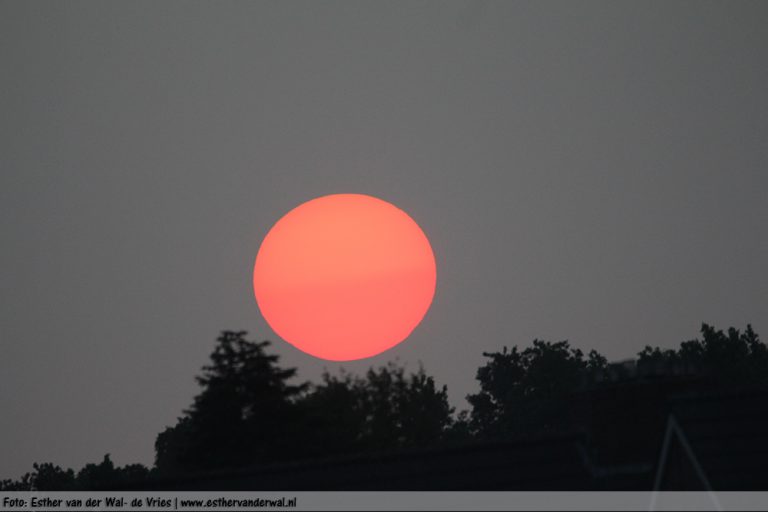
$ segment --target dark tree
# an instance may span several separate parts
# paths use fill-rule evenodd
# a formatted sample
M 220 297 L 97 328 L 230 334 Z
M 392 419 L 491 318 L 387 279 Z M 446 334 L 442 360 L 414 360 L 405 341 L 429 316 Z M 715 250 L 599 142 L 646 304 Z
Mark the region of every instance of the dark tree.
M 103 489 L 115 485 L 119 480 L 119 471 L 114 465 L 109 454 L 106 454 L 101 462 L 97 464 L 93 463 L 86 464 L 77 474 L 77 482 L 83 489 Z
M 428 445 L 441 440 L 446 429 L 450 426 L 453 410 L 448 403 L 447 394 L 447 387 L 437 388 L 432 377 L 427 376 L 422 368 L 406 377 L 403 368 L 391 364 L 378 370 L 370 369 L 361 383 L 363 391 L 363 407 L 366 417 L 363 433 L 364 446 L 377 449 Z
M 362 430 L 366 420 L 366 414 L 363 407 L 364 398 L 359 379 L 343 372 L 337 377 L 324 372 L 321 384 L 312 386 L 299 402 L 305 419 L 301 442 L 308 457 L 324 456 L 357 451 L 362 443 Z
M 701 327 L 702 338 L 682 342 L 678 350 L 646 347 L 638 355 L 638 371 L 643 374 L 664 373 L 696 373 L 708 376 L 719 386 L 727 385 L 744 386 L 768 386 L 768 346 L 761 341 L 749 324 L 743 333 L 731 326 L 726 333 L 705 323 Z
M 27 491 L 32 490 L 32 474 L 28 472 L 23 475 L 20 479 L 16 480 L 8 479 L 0 480 L 0 491 Z
M 144 466 L 140 464 L 133 464 L 122 467 L 115 467 L 107 453 L 100 464 L 88 463 L 77 474 L 71 469 L 64 469 L 52 463 L 34 463 L 32 472 L 26 474 L 18 481 L 7 480 L 0 482 L 0 490 L 69 491 L 108 490 L 125 483 L 135 484 L 149 478 L 150 471 Z
M 58 466 L 51 463 L 35 463 L 33 466 L 34 470 L 32 474 L 32 486 L 34 490 L 49 491 L 65 491 L 78 489 L 78 485 L 74 471 L 70 469 L 65 470 Z
M 313 387 L 300 402 L 307 417 L 306 452 L 316 456 L 375 450 L 385 450 L 433 444 L 443 440 L 452 424 L 452 409 L 448 403 L 446 387 L 437 388 L 432 377 L 427 376 L 422 368 L 407 376 L 404 369 L 391 363 L 387 366 L 369 370 L 364 377 L 354 377 L 343 372 L 338 378 L 325 373 L 322 384 Z
M 438 387 L 421 367 L 413 374 L 392 363 L 369 371 L 363 376 L 325 374 L 320 385 L 292 384 L 297 371 L 278 367 L 278 356 L 266 353 L 269 342 L 247 341 L 245 332 L 223 331 L 210 357 L 197 379 L 202 389 L 174 427 L 167 427 L 156 439 L 156 467 L 151 471 L 139 464 L 116 468 L 107 454 L 99 464 L 87 464 L 78 472 L 49 463 L 34 463 L 34 470 L 17 480 L 0 480 L 0 490 L 106 490 L 139 483 L 156 474 L 167 475 L 313 457 L 417 447 L 472 438 L 486 439 L 572 429 L 590 424 L 597 429 L 602 417 L 589 407 L 592 415 L 570 414 L 574 404 L 594 403 L 595 396 L 627 402 L 620 394 L 628 390 L 630 398 L 638 386 L 624 386 L 626 380 L 638 379 L 663 398 L 664 388 L 656 384 L 690 384 L 696 392 L 727 387 L 768 388 L 768 349 L 749 325 L 743 333 L 733 327 L 724 332 L 703 323 L 700 338 L 681 343 L 678 349 L 644 348 L 635 364 L 608 364 L 605 358 L 593 350 L 587 355 L 565 342 L 534 341 L 530 347 L 483 354 L 489 360 L 476 371 L 481 391 L 466 397 L 473 408 L 454 417 L 454 409 L 449 405 L 446 386 Z M 687 376 L 680 381 L 667 379 L 681 374 Z M 614 429 L 613 416 L 605 428 Z M 657 374 L 664 375 L 664 380 L 649 378 Z
M 306 386 L 287 383 L 296 373 L 295 369 L 282 369 L 277 364 L 278 356 L 265 353 L 268 342 L 253 342 L 245 339 L 246 331 L 224 331 L 217 340 L 217 344 L 210 357 L 211 363 L 202 368 L 202 374 L 196 378 L 203 391 L 195 397 L 193 404 L 176 426 L 161 433 L 156 442 L 156 464 L 160 472 L 232 467 L 264 462 L 292 455 L 299 416 L 294 400 Z
M 190 462 L 186 460 L 192 445 L 191 426 L 191 419 L 187 415 L 178 418 L 175 426 L 167 428 L 157 436 L 155 443 L 155 470 L 161 475 L 172 475 L 182 473 L 189 469 Z
M 78 472 L 77 476 L 76 487 L 82 490 L 111 490 L 117 488 L 122 485 L 128 483 L 136 484 L 148 478 L 150 473 L 146 467 L 140 464 L 132 464 L 121 467 L 116 467 L 112 461 L 109 454 L 106 454 L 103 459 L 99 464 L 91 463 L 87 464 Z
M 533 340 L 533 346 L 520 351 L 514 346 L 510 352 L 506 347 L 500 352 L 483 354 L 491 360 L 477 370 L 477 379 L 480 383 L 480 392 L 466 397 L 472 406 L 470 425 L 473 432 L 482 437 L 495 437 L 528 432 L 534 430 L 538 432 L 560 428 L 566 419 L 565 412 L 569 395 L 596 377 L 607 365 L 606 359 L 595 351 L 591 351 L 586 359 L 580 350 L 570 348 L 568 341 L 552 342 Z

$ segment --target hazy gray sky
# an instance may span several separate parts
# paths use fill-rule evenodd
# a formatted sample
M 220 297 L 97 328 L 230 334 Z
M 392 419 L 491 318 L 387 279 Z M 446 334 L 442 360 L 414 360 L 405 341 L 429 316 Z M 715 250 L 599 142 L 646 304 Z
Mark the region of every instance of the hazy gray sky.
M 768 201 L 768 3 L 389 2 L 21 3 L 0 2 L 0 238 L 0 477 L 17 477 L 39 460 L 78 468 L 110 452 L 117 463 L 152 462 L 154 437 L 189 405 L 197 389 L 193 377 L 209 355 L 220 329 L 248 329 L 254 339 L 272 339 L 283 362 L 311 381 L 340 364 L 317 360 L 276 339 L 260 315 L 252 294 L 251 269 L 261 239 L 280 216 L 303 201 L 328 193 L 357 192 L 378 196 L 406 210 L 429 235 L 438 263 L 438 285 L 432 308 L 410 339 L 380 357 L 343 366 L 355 372 L 397 358 L 415 370 L 420 360 L 461 408 L 486 351 L 543 338 L 599 350 L 610 359 L 630 358 L 647 344 L 671 346 L 696 336 L 702 320 L 723 327 L 752 325 L 768 337 Z

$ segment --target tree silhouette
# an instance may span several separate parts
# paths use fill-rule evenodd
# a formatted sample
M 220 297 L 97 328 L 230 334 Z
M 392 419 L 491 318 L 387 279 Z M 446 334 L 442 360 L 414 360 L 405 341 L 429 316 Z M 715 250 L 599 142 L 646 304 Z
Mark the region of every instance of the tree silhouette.
M 121 468 L 115 466 L 111 459 L 109 454 L 106 454 L 101 463 L 97 464 L 91 463 L 87 464 L 78 472 L 76 484 L 77 488 L 93 490 L 93 489 L 104 490 L 108 490 L 116 488 L 123 484 L 130 482 L 135 483 L 143 481 L 149 477 L 149 470 L 144 466 L 140 464 L 133 464 L 127 465 Z
M 7 479 L 0 482 L 0 491 L 29 491 L 33 490 L 54 491 L 65 491 L 78 489 L 75 473 L 72 469 L 63 469 L 59 466 L 52 463 L 34 463 L 32 472 L 25 473 L 20 479 L 15 481 Z
M 439 441 L 451 423 L 451 416 L 453 409 L 448 402 L 446 385 L 438 390 L 432 377 L 428 376 L 422 368 L 406 377 L 403 368 L 391 364 L 376 370 L 370 369 L 361 383 L 364 394 L 363 409 L 366 414 L 366 423 L 363 430 L 365 445 L 375 448 L 393 448 L 409 446 L 421 446 Z
M 663 350 L 658 347 L 652 348 L 648 345 L 638 355 L 637 365 L 640 372 L 646 374 L 662 372 L 697 373 L 709 376 L 716 385 L 723 386 L 768 385 L 768 346 L 762 342 L 749 324 L 743 333 L 731 326 L 726 333 L 704 323 L 700 330 L 702 338 L 682 342 L 677 350 L 671 349 Z
M 32 490 L 32 485 L 31 480 L 32 474 L 28 472 L 24 474 L 21 478 L 17 480 L 7 479 L 0 480 L 0 491 L 27 491 Z
M 16 481 L 6 480 L 0 482 L 0 490 L 35 491 L 72 491 L 105 490 L 116 488 L 123 484 L 128 483 L 136 484 L 145 480 L 149 477 L 150 471 L 144 466 L 140 464 L 132 464 L 121 467 L 115 467 L 108 453 L 99 464 L 88 463 L 77 474 L 71 469 L 64 469 L 50 462 L 33 464 L 33 471 L 25 474 L 22 478 Z
M 157 436 L 155 443 L 155 468 L 159 475 L 172 475 L 182 473 L 190 468 L 191 462 L 187 460 L 190 454 L 192 447 L 192 438 L 191 434 L 192 430 L 191 419 L 186 415 L 177 419 L 176 426 L 168 427 Z
M 283 369 L 277 366 L 278 356 L 267 354 L 264 349 L 271 343 L 245 340 L 246 331 L 224 331 L 217 340 L 217 344 L 210 357 L 211 363 L 202 368 L 202 374 L 195 379 L 204 388 L 176 426 L 161 433 L 156 442 L 156 465 L 161 472 L 176 471 L 183 468 L 188 470 L 233 467 L 272 460 L 279 456 L 289 456 L 293 451 L 291 440 L 295 431 L 298 411 L 293 399 L 305 389 L 306 385 L 292 385 L 286 382 L 295 376 L 296 369 Z
M 743 332 L 731 327 L 725 332 L 703 323 L 700 338 L 682 342 L 677 349 L 643 348 L 634 365 L 609 365 L 604 357 L 592 350 L 588 355 L 564 342 L 534 341 L 529 347 L 482 354 L 489 360 L 476 371 L 481 391 L 467 397 L 472 409 L 454 417 L 445 386 L 439 387 L 421 366 L 414 374 L 393 363 L 370 369 L 362 376 L 325 373 L 317 385 L 291 383 L 297 370 L 280 368 L 278 356 L 266 353 L 269 342 L 249 342 L 244 331 L 223 331 L 197 380 L 202 389 L 175 424 L 157 435 L 155 468 L 150 470 L 139 464 L 116 467 L 107 453 L 101 462 L 87 464 L 78 472 L 48 462 L 33 464 L 33 470 L 17 480 L 0 480 L 0 490 L 38 490 L 42 491 L 105 490 L 139 484 L 154 477 L 280 461 L 426 446 L 458 440 L 497 438 L 522 434 L 554 432 L 574 427 L 587 428 L 597 437 L 608 435 L 597 428 L 614 429 L 611 415 L 603 426 L 598 405 L 589 415 L 571 415 L 577 392 L 582 405 L 600 396 L 612 403 L 630 403 L 636 387 L 650 383 L 650 394 L 663 401 L 666 382 L 672 391 L 685 384 L 687 392 L 706 392 L 730 387 L 768 388 L 768 349 L 749 324 Z M 673 380 L 679 374 L 696 374 L 696 379 Z
M 33 490 L 60 491 L 75 490 L 78 486 L 74 472 L 71 468 L 65 470 L 58 466 L 51 463 L 46 463 L 38 464 L 36 462 L 33 466 L 34 470 L 31 481 Z
M 386 450 L 431 444 L 441 441 L 452 423 L 451 415 L 453 411 L 448 402 L 447 387 L 437 388 L 432 377 L 427 376 L 422 367 L 417 372 L 406 375 L 404 368 L 391 363 L 376 369 L 370 368 L 364 377 L 355 377 L 343 372 L 339 377 L 325 373 L 321 384 L 313 387 L 300 402 L 305 411 L 307 423 L 305 453 L 317 455 L 375 450 Z
M 510 352 L 505 346 L 501 352 L 483 354 L 489 361 L 477 371 L 477 379 L 480 383 L 481 391 L 467 397 L 472 407 L 470 423 L 471 430 L 481 437 L 493 437 L 524 432 L 535 429 L 539 432 L 559 428 L 567 418 L 563 415 L 568 395 L 591 380 L 608 365 L 606 359 L 595 351 L 591 351 L 586 359 L 580 350 L 570 348 L 568 341 L 553 342 L 534 340 L 533 346 L 520 351 L 514 346 Z
M 321 384 L 312 386 L 299 402 L 305 420 L 302 441 L 306 455 L 310 457 L 327 455 L 335 453 L 350 453 L 358 450 L 362 444 L 363 426 L 366 421 L 366 414 L 363 406 L 364 400 L 359 380 L 344 372 L 339 376 L 332 376 L 327 372 L 323 374 Z

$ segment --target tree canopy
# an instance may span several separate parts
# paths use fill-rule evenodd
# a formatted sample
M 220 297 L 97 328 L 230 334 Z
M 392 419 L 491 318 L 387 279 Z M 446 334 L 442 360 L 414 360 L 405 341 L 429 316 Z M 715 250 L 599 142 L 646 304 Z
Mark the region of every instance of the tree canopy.
M 571 394 L 598 386 L 615 366 L 594 350 L 586 354 L 564 341 L 533 340 L 530 346 L 483 353 L 487 360 L 476 372 L 480 390 L 466 397 L 471 409 L 457 414 L 449 402 L 447 386 L 438 386 L 421 366 L 413 373 L 394 363 L 370 369 L 363 375 L 325 373 L 318 384 L 296 382 L 296 369 L 280 367 L 278 355 L 268 353 L 269 343 L 247 340 L 245 331 L 224 331 L 217 339 L 208 362 L 196 378 L 201 390 L 175 424 L 157 435 L 155 465 L 151 469 L 139 464 L 116 467 L 107 454 L 100 463 L 87 464 L 78 472 L 50 463 L 33 463 L 33 470 L 17 480 L 0 480 L 0 490 L 70 490 L 109 489 L 155 477 L 297 459 L 330 457 L 342 454 L 396 450 L 460 441 L 556 431 L 572 426 L 568 410 Z M 700 338 L 682 342 L 676 350 L 646 346 L 635 360 L 636 378 L 651 378 L 659 373 L 669 376 L 696 374 L 720 389 L 726 387 L 768 387 L 768 348 L 751 328 L 720 330 L 703 323 Z
M 161 473 L 240 466 L 273 460 L 276 456 L 292 453 L 289 439 L 295 431 L 299 417 L 295 399 L 306 388 L 306 384 L 292 384 L 288 382 L 297 374 L 295 368 L 285 369 L 278 367 L 278 356 L 266 353 L 269 341 L 255 342 L 247 340 L 245 331 L 223 331 L 210 357 L 210 364 L 203 366 L 201 375 L 195 378 L 203 390 L 195 397 L 192 405 L 179 420 L 176 426 L 167 429 L 158 436 L 156 443 L 156 466 Z
M 534 340 L 532 346 L 520 351 L 516 346 L 509 350 L 505 346 L 501 352 L 483 353 L 490 361 L 478 369 L 476 377 L 480 384 L 480 392 L 466 397 L 472 407 L 470 425 L 474 434 L 485 437 L 517 433 L 533 427 L 539 430 L 557 429 L 563 418 L 561 414 L 563 403 L 569 393 L 593 380 L 596 374 L 606 368 L 607 360 L 593 349 L 585 359 L 582 350 L 571 348 L 568 341 L 553 342 Z
M 723 386 L 768 385 L 768 347 L 762 342 L 749 324 L 743 332 L 732 327 L 725 332 L 705 323 L 700 327 L 701 338 L 682 342 L 677 350 L 646 346 L 638 355 L 637 364 L 640 371 L 644 373 L 651 373 L 673 369 L 687 373 L 697 373 L 711 377 L 716 384 Z
M 132 464 L 117 468 L 112 461 L 109 454 L 106 454 L 100 464 L 88 463 L 77 474 L 71 469 L 64 469 L 50 462 L 33 464 L 33 471 L 25 474 L 18 481 L 6 480 L 0 481 L 0 490 L 13 491 L 26 491 L 30 490 L 49 491 L 106 490 L 117 488 L 121 485 L 129 483 L 136 484 L 148 478 L 151 472 L 144 466 L 140 464 Z
M 308 445 L 307 451 L 316 454 L 328 454 L 370 450 L 382 450 L 424 445 L 441 441 L 451 426 L 453 409 L 448 402 L 447 387 L 438 388 L 432 377 L 427 376 L 423 368 L 407 376 L 404 369 L 391 363 L 376 369 L 372 368 L 362 378 L 343 373 L 339 376 L 324 374 L 322 383 L 312 388 L 300 401 L 306 412 Z
M 325 375 L 319 385 L 291 384 L 296 374 L 295 369 L 283 369 L 278 364 L 278 357 L 265 352 L 270 343 L 245 340 L 245 332 L 225 331 L 218 339 L 209 365 L 204 366 L 197 380 L 202 389 L 176 425 L 159 434 L 156 441 L 156 468 L 162 475 L 215 468 L 236 467 L 270 461 L 322 456 L 371 450 L 383 450 L 422 445 L 439 441 L 451 424 L 453 409 L 449 406 L 446 386 L 439 388 L 422 368 L 407 376 L 404 369 L 393 364 L 370 370 L 362 378 L 343 373 L 338 376 Z

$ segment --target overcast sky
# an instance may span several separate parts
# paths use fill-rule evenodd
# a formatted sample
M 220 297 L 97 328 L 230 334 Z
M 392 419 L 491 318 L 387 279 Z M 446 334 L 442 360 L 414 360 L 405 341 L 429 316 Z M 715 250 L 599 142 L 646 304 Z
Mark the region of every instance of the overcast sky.
M 378 196 L 406 210 L 429 235 L 438 263 L 437 291 L 432 307 L 413 335 L 398 347 L 375 358 L 342 366 L 356 372 L 397 358 L 414 370 L 420 360 L 461 409 L 484 352 L 541 338 L 597 349 L 612 360 L 632 357 L 647 344 L 669 347 L 697 336 L 701 322 L 743 328 L 748 322 L 768 338 L 768 201 L 768 3 L 388 2 L 14 3 L 0 2 L 0 201 L 0 478 L 18 477 L 39 460 L 77 468 L 110 452 L 116 463 L 152 463 L 154 437 L 189 405 L 197 389 L 193 377 L 205 362 L 221 329 L 246 329 L 253 339 L 274 339 L 274 351 L 310 381 L 341 365 L 312 358 L 276 338 L 260 315 L 252 293 L 252 265 L 262 238 L 274 222 L 299 203 L 328 193 L 355 192 Z

